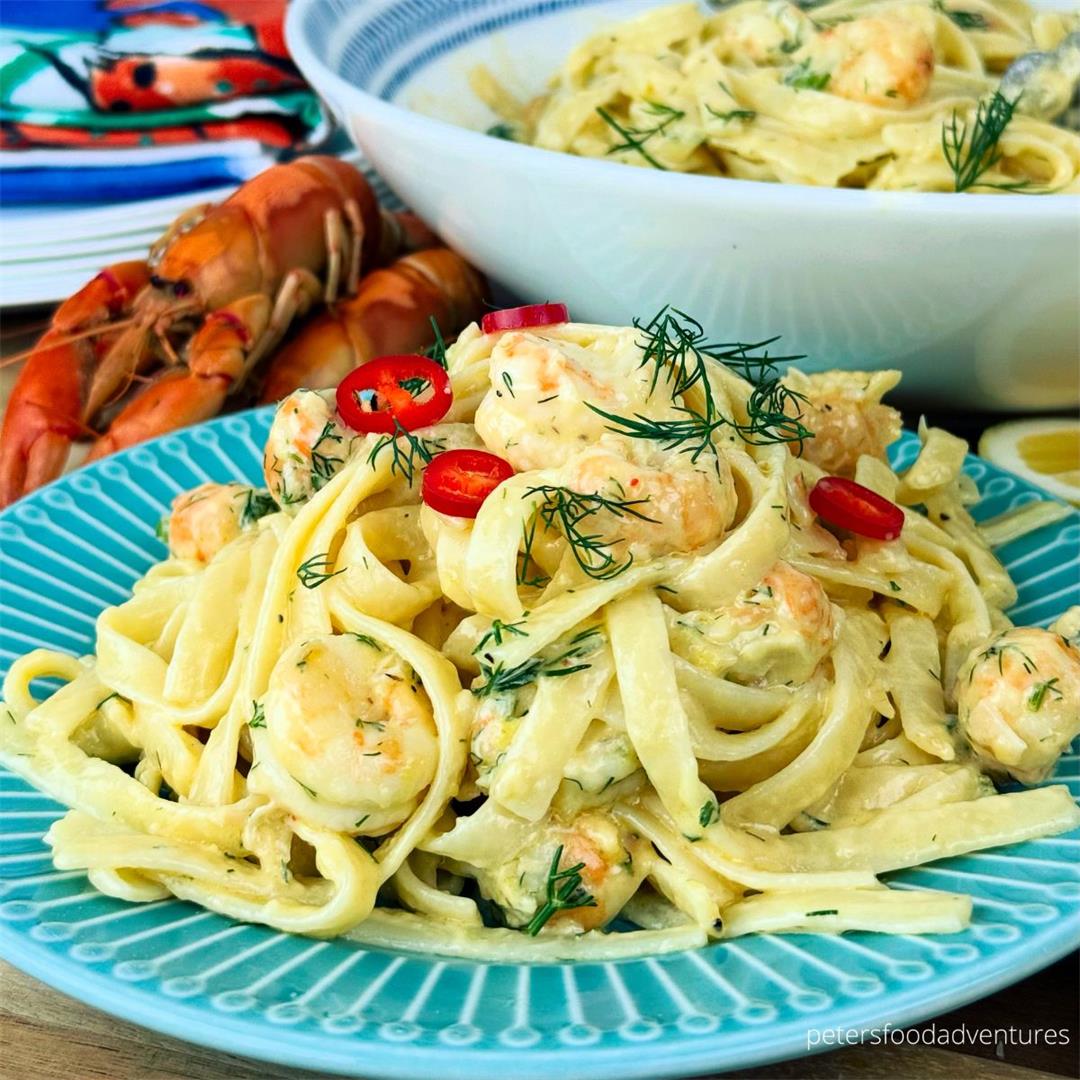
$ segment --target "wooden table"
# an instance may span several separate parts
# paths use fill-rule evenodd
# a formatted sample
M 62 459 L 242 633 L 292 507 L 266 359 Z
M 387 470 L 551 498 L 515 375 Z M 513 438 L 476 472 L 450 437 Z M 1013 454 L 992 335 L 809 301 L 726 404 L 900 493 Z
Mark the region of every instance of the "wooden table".
M 0 961 L 0 1078 L 15 1080 L 300 1080 L 320 1074 L 268 1065 L 190 1045 L 113 1018 L 76 1002 Z M 772 1078 L 872 1078 L 940 1080 L 1035 1080 L 1039 1077 L 1077 1076 L 1080 1041 L 1076 1010 L 1080 962 L 1077 953 L 1022 983 L 936 1020 L 938 1028 L 968 1028 L 1067 1029 L 1070 1042 L 1061 1046 L 978 1046 L 966 1052 L 930 1046 L 856 1046 L 735 1074 L 753 1080 Z
M 112 1018 L 56 992 L 0 961 L 0 1080 L 274 1080 L 314 1077 L 314 1073 L 270 1066 L 192 1046 Z M 973 1046 L 967 1052 L 926 1046 L 852 1047 L 738 1074 L 750 1078 L 821 1078 L 832 1077 L 943 1078 L 970 1077 L 979 1080 L 1031 1080 L 1039 1076 L 1080 1076 L 1080 1032 L 1077 1025 L 1077 988 L 1080 983 L 1080 965 L 1077 954 L 1016 986 L 938 1020 L 939 1027 L 998 1028 L 1068 1028 L 1071 1042 L 1060 1047 L 1036 1046 Z M 39 311 L 5 319 L 0 331 L 0 353 L 7 354 L 29 346 L 49 315 Z M 985 425 L 997 418 L 938 414 L 928 417 L 974 442 Z M 17 369 L 0 369 L 0 411 Z M 904 416 L 910 426 L 917 424 L 918 410 Z

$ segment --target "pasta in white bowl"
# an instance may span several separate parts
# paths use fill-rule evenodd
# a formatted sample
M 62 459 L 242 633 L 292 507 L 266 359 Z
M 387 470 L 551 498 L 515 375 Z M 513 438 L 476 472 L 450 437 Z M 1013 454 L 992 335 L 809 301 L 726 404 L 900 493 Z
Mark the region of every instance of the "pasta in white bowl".
M 610 327 L 565 322 L 554 304 L 486 317 L 444 352 L 448 371 L 423 358 L 388 358 L 356 370 L 335 394 L 301 391 L 282 402 L 266 445 L 266 492 L 236 484 L 206 485 L 178 498 L 167 523 L 171 556 L 145 574 L 129 600 L 100 614 L 93 658 L 37 650 L 15 662 L 5 682 L 0 762 L 72 808 L 47 834 L 58 868 L 87 870 L 97 889 L 138 903 L 174 894 L 236 918 L 302 933 L 474 956 L 591 958 L 665 951 L 756 931 L 952 932 L 966 926 L 971 901 L 960 895 L 886 888 L 878 876 L 895 868 L 1075 828 L 1080 812 L 1063 786 L 996 793 L 994 780 L 1041 781 L 1079 729 L 1080 612 L 1073 608 L 1050 630 L 1012 627 L 1004 613 L 1016 594 L 988 545 L 1058 516 L 1056 503 L 1033 504 L 985 529 L 972 523 L 961 440 L 927 427 L 916 463 L 897 476 L 883 458 L 900 425 L 882 399 L 896 375 L 778 374 L 760 348 L 709 343 L 695 322 L 666 309 L 644 326 Z M 30 683 L 49 674 L 66 684 L 51 697 L 36 701 Z

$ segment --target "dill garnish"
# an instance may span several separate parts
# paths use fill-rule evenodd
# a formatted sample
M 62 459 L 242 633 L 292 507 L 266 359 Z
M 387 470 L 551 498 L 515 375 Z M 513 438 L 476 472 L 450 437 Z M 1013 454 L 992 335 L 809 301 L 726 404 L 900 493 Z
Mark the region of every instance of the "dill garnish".
M 809 89 L 819 91 L 825 91 L 832 75 L 828 72 L 816 73 L 810 67 L 810 62 L 808 57 L 787 71 L 783 80 L 784 84 L 797 90 L 802 89 Z
M 334 433 L 334 424 L 328 420 L 324 426 L 318 438 L 314 443 L 311 450 L 312 470 L 311 481 L 313 491 L 318 491 L 331 479 L 336 471 L 335 467 L 343 464 L 343 458 L 319 451 L 319 447 L 325 442 L 342 442 L 342 436 Z
M 699 824 L 704 828 L 709 826 L 713 821 L 719 817 L 719 809 L 715 801 L 710 801 L 703 804 L 699 812 Z
M 532 550 L 535 539 L 537 524 L 537 515 L 532 515 L 523 527 L 522 546 L 519 554 L 516 575 L 517 584 L 521 586 L 541 587 L 550 579 L 545 574 L 529 577 L 529 565 L 532 559 Z
M 1053 695 L 1054 700 L 1063 700 L 1063 693 L 1055 684 L 1059 682 L 1059 678 L 1055 677 L 1035 684 L 1028 699 L 1028 706 L 1030 711 L 1039 712 L 1048 693 Z
M 503 644 L 503 635 L 528 636 L 527 631 L 520 629 L 525 619 L 512 623 L 505 623 L 496 618 L 488 630 L 481 638 L 472 652 L 475 655 L 481 652 L 488 642 L 493 640 L 496 647 Z
M 600 634 L 596 627 L 581 632 L 572 638 L 565 649 L 553 657 L 534 656 L 520 664 L 507 668 L 501 660 L 493 665 L 481 659 L 480 672 L 485 681 L 472 689 L 474 696 L 481 697 L 516 690 L 531 684 L 541 677 L 564 677 L 589 668 L 590 664 L 577 662 L 595 650 L 600 642 L 591 640 Z
M 977 659 L 982 660 L 997 658 L 998 674 L 1003 675 L 1003 665 L 1004 655 L 1010 651 L 1015 652 L 1020 658 L 1021 665 L 1027 673 L 1032 674 L 1038 670 L 1037 665 L 1021 647 L 1011 642 L 1000 642 L 990 646 L 980 654 Z M 972 665 L 972 669 L 969 675 L 969 684 L 973 678 L 976 665 Z
M 946 8 L 942 0 L 933 0 L 932 7 L 946 16 L 956 25 L 963 29 L 969 30 L 973 29 L 986 30 L 990 28 L 990 23 L 981 13 L 962 10 L 957 10 Z
M 838 915 L 838 909 L 822 909 L 820 910 L 811 911 L 806 913 L 808 917 Z
M 252 728 L 266 728 L 266 723 L 265 714 L 263 705 L 257 701 L 252 701 L 252 717 L 247 725 Z
M 613 145 L 607 150 L 608 155 L 625 150 L 635 151 L 654 167 L 665 172 L 666 168 L 644 147 L 647 141 L 657 135 L 663 135 L 668 126 L 685 116 L 685 112 L 659 103 L 650 101 L 646 103 L 646 109 L 654 115 L 663 118 L 651 128 L 637 128 L 621 124 L 603 107 L 597 107 L 596 111 L 603 121 L 617 133 L 625 141 Z
M 392 448 L 393 458 L 391 464 L 391 472 L 403 478 L 409 485 L 413 484 L 418 463 L 425 465 L 430 463 L 435 453 L 444 449 L 444 443 L 440 440 L 426 440 L 415 435 L 406 429 L 394 417 L 395 433 L 380 436 L 368 456 L 368 463 L 374 465 L 381 452 L 388 446 Z
M 944 156 L 954 175 L 954 191 L 962 192 L 978 184 L 981 176 L 994 166 L 1004 156 L 998 149 L 999 140 L 1012 118 L 1021 95 L 1010 101 L 996 90 L 989 102 L 980 101 L 972 124 L 959 120 L 955 109 L 951 118 L 942 125 L 942 147 Z M 1024 186 L 1022 182 L 1014 185 L 991 185 L 1018 190 Z
M 279 507 L 273 497 L 266 491 L 260 491 L 250 487 L 243 495 L 244 503 L 240 513 L 239 523 L 241 528 L 245 528 L 257 520 L 267 515 L 278 511 Z
M 770 358 L 767 348 L 779 339 L 775 337 L 756 343 L 710 343 L 701 324 L 683 311 L 665 306 L 646 325 L 635 319 L 633 325 L 644 333 L 642 366 L 653 364 L 650 395 L 663 377 L 674 402 L 698 385 L 705 401 L 703 412 L 681 404 L 682 419 L 657 420 L 637 413 L 631 418 L 613 415 L 589 403 L 588 407 L 611 423 L 610 430 L 628 437 L 658 441 L 666 449 L 681 447 L 695 460 L 712 445 L 712 434 L 724 426 L 733 428 L 747 444 L 762 445 L 778 442 L 801 443 L 814 434 L 801 423 L 803 395 L 785 386 L 775 371 L 776 363 L 801 359 L 802 355 L 786 355 Z M 746 405 L 747 419 L 744 423 L 718 414 L 707 365 L 708 361 L 727 365 L 753 385 Z
M 445 371 L 448 367 L 446 355 L 446 345 L 441 330 L 435 317 L 431 315 L 429 319 L 435 340 L 433 345 L 423 351 L 422 355 L 438 363 Z
M 510 124 L 506 123 L 497 123 L 486 129 L 485 135 L 509 141 L 516 141 L 514 130 Z
M 636 508 L 650 501 L 646 499 L 629 500 L 613 499 L 597 494 L 579 493 L 567 488 L 551 485 L 543 485 L 527 489 L 525 495 L 543 494 L 544 500 L 536 512 L 546 527 L 560 531 L 567 541 L 577 564 L 589 576 L 598 580 L 607 580 L 625 571 L 633 563 L 633 555 L 628 555 L 625 561 L 619 562 L 609 550 L 622 540 L 604 540 L 600 534 L 584 532 L 580 525 L 584 521 L 604 510 L 619 518 L 628 515 L 643 521 L 656 523 L 655 519 L 648 517 Z
M 582 885 L 581 871 L 585 866 L 584 861 L 559 871 L 558 866 L 563 854 L 563 845 L 559 845 L 556 850 L 549 869 L 546 887 L 546 900 L 525 928 L 525 933 L 535 937 L 544 926 L 558 911 L 597 906 L 597 901 Z
M 313 556 L 300 565 L 295 573 L 303 586 L 308 589 L 314 589 L 331 578 L 344 572 L 345 568 L 332 572 L 328 572 L 332 562 L 328 553 L 322 553 Z
M 163 544 L 168 546 L 169 540 L 169 523 L 171 515 L 165 514 L 160 517 L 154 528 L 154 533 L 157 539 Z
M 727 112 L 722 113 L 715 110 L 710 106 L 706 105 L 706 111 L 715 118 L 722 121 L 729 121 L 737 119 L 742 120 L 754 120 L 758 114 L 753 110 L 736 108 Z

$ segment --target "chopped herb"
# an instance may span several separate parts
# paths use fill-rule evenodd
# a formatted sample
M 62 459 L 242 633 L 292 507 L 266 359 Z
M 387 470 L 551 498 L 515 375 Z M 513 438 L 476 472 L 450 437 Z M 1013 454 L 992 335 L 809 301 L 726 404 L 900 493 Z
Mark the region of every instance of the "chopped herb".
M 448 367 L 446 355 L 446 345 L 441 330 L 435 317 L 431 316 L 429 320 L 433 331 L 434 341 L 433 345 L 423 352 L 423 355 L 439 364 L 445 371 Z
M 1003 665 L 1004 655 L 1010 651 L 1015 652 L 1020 658 L 1020 662 L 1026 672 L 1032 674 L 1038 670 L 1037 666 L 1027 653 L 1022 650 L 1019 646 L 1011 642 L 999 642 L 990 646 L 978 656 L 976 660 L 983 660 L 997 658 L 998 673 L 1003 675 Z M 969 684 L 974 675 L 975 664 L 973 665 L 969 677 Z
M 489 136 L 509 141 L 516 141 L 513 127 L 507 123 L 496 123 L 487 129 L 485 133 Z
M 945 15 L 955 24 L 963 29 L 970 30 L 974 29 L 985 30 L 990 29 L 990 24 L 984 16 L 977 12 L 950 9 L 946 8 L 942 0 L 933 0 L 932 7 Z
M 279 510 L 278 504 L 268 491 L 262 491 L 249 487 L 243 494 L 244 502 L 240 513 L 239 524 L 242 529 L 247 527 L 259 519 Z
M 516 575 L 517 585 L 539 587 L 550 579 L 545 575 L 529 576 L 529 565 L 532 560 L 532 552 L 537 526 L 537 515 L 533 515 L 523 526 L 522 533 L 522 547 L 519 554 Z
M 368 720 L 358 718 L 355 723 L 356 728 L 371 728 L 380 732 L 385 731 L 386 725 L 384 721 Z
M 894 580 L 889 579 L 888 583 L 890 588 L 893 592 L 897 592 L 901 591 L 901 586 Z
M 808 917 L 836 915 L 838 914 L 838 909 L 822 909 L 820 910 L 811 911 L 806 913 Z
M 1039 712 L 1048 693 L 1052 695 L 1054 700 L 1063 700 L 1063 693 L 1056 685 L 1059 681 L 1058 676 L 1035 684 L 1028 699 L 1028 706 L 1030 711 Z
M 379 652 L 383 651 L 381 645 L 374 639 L 367 635 L 359 633 L 352 633 L 351 636 L 363 644 Z
M 717 119 L 725 122 L 733 120 L 751 120 L 755 119 L 757 115 L 756 111 L 747 109 L 735 109 L 725 112 L 719 112 L 707 104 L 705 107 L 708 113 Z
M 171 515 L 165 514 L 160 517 L 154 528 L 154 533 L 157 539 L 163 544 L 167 546 L 169 542 L 169 521 Z
M 580 493 L 567 488 L 551 485 L 540 485 L 526 490 L 526 495 L 542 494 L 545 499 L 536 512 L 547 528 L 559 530 L 567 541 L 577 564 L 589 576 L 598 580 L 606 580 L 616 576 L 629 568 L 633 561 L 632 554 L 620 563 L 609 550 L 622 540 L 605 541 L 598 533 L 588 533 L 582 530 L 581 523 L 591 517 L 605 511 L 621 519 L 626 515 L 651 523 L 658 523 L 636 508 L 650 501 L 646 499 L 628 500 L 610 499 L 596 493 Z
M 519 636 L 528 636 L 527 632 L 519 628 L 524 624 L 525 619 L 512 623 L 504 623 L 496 618 L 489 629 L 481 638 L 472 652 L 475 656 L 486 646 L 488 642 L 493 640 L 496 646 L 502 645 L 504 634 Z
M 715 801 L 709 801 L 703 804 L 699 812 L 699 824 L 704 828 L 709 826 L 719 815 L 719 808 Z
M 252 716 L 247 725 L 252 728 L 266 728 L 266 723 L 264 707 L 259 701 L 252 701 Z
M 596 649 L 598 642 L 594 640 L 600 633 L 596 627 L 575 635 L 570 641 L 567 648 L 553 657 L 547 658 L 536 656 L 507 669 L 501 660 L 493 666 L 485 661 L 480 661 L 480 672 L 485 681 L 471 690 L 475 696 L 482 697 L 519 689 L 532 683 L 542 677 L 565 677 L 591 667 L 589 663 L 575 663 Z
M 943 154 L 954 175 L 954 191 L 962 192 L 976 185 L 981 176 L 1001 160 L 1002 155 L 998 148 L 999 140 L 1011 120 L 1020 97 L 1010 101 L 996 90 L 989 102 L 980 101 L 972 124 L 960 121 L 955 109 L 950 120 L 943 123 L 942 136 Z
M 376 750 L 378 751 L 366 752 L 361 756 L 369 757 L 381 756 L 382 751 Z
M 371 817 L 370 813 L 358 819 L 354 824 L 354 828 L 358 829 Z
M 398 385 L 409 393 L 415 398 L 420 396 L 431 385 L 430 380 L 421 376 L 414 376 L 399 381 Z
M 697 385 L 701 390 L 705 404 L 702 412 L 682 404 L 678 408 L 685 419 L 657 420 L 638 414 L 631 418 L 610 414 L 590 404 L 590 409 L 611 422 L 610 430 L 628 437 L 658 441 L 666 450 L 681 446 L 695 460 L 711 445 L 714 432 L 728 425 L 753 446 L 777 442 L 801 443 L 813 434 L 801 422 L 803 396 L 785 386 L 775 371 L 775 363 L 802 359 L 798 354 L 770 358 L 766 347 L 777 341 L 776 337 L 752 344 L 710 342 L 701 324 L 684 312 L 664 306 L 646 325 L 635 319 L 633 325 L 645 335 L 639 343 L 643 350 L 642 366 L 654 364 L 650 395 L 663 377 L 674 403 Z M 718 414 L 706 361 L 725 364 L 754 385 L 746 404 L 747 418 L 745 423 Z
M 546 900 L 525 928 L 525 932 L 531 936 L 536 936 L 544 926 L 558 911 L 597 906 L 597 900 L 583 888 L 580 872 L 586 865 L 582 862 L 560 871 L 558 866 L 563 854 L 563 845 L 559 845 L 554 854 L 548 873 L 546 885 Z
M 298 784 L 312 800 L 317 800 L 318 796 L 316 792 L 308 786 L 297 780 Z
M 516 397 L 513 388 L 513 381 L 508 371 L 504 371 L 501 376 L 502 380 L 506 386 L 508 391 L 512 397 Z
M 647 107 L 648 111 L 661 118 L 652 128 L 637 128 L 621 124 L 605 108 L 597 107 L 596 112 L 605 123 L 622 138 L 623 142 L 612 145 L 607 151 L 608 155 L 622 151 L 633 151 L 638 153 L 652 166 L 662 171 L 666 171 L 666 167 L 657 160 L 645 147 L 646 142 L 655 136 L 664 134 L 669 125 L 685 116 L 685 112 L 654 102 L 648 102 Z
M 810 68 L 810 60 L 807 58 L 788 70 L 783 79 L 784 84 L 797 90 L 802 89 L 808 89 L 818 91 L 824 91 L 830 80 L 831 76 L 829 72 L 817 73 Z
M 345 568 L 332 572 L 328 572 L 332 562 L 328 553 L 321 553 L 311 557 L 298 567 L 296 574 L 303 586 L 308 589 L 316 588 L 328 580 L 344 572 Z
M 418 463 L 425 465 L 430 463 L 435 453 L 443 449 L 444 445 L 443 440 L 427 440 L 416 436 L 402 426 L 394 417 L 395 433 L 381 436 L 374 445 L 368 457 L 368 463 L 374 465 L 381 452 L 388 446 L 392 448 L 393 456 L 391 464 L 391 472 L 405 479 L 408 484 L 413 484 Z
M 97 703 L 95 707 L 95 711 L 100 710 L 104 704 L 115 698 L 120 698 L 121 696 L 118 692 L 114 691 Z

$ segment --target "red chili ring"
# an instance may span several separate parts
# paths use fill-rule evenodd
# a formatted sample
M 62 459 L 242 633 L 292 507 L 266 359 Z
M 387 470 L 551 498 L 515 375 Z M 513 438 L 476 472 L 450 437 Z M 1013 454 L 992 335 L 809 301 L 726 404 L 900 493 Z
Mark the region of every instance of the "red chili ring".
M 336 394 L 338 412 L 349 427 L 359 432 L 394 433 L 399 427 L 409 431 L 435 424 L 445 416 L 452 404 L 452 392 L 447 372 L 432 360 L 416 355 L 393 355 L 376 358 L 354 369 L 339 384 Z
M 489 334 L 509 330 L 517 330 L 546 325 L 565 323 L 569 318 L 567 306 L 562 303 L 544 303 L 517 307 L 490 312 L 484 315 L 481 321 L 481 327 L 484 333 Z
M 425 469 L 422 484 L 422 498 L 425 504 L 438 512 L 462 518 L 475 518 L 484 502 L 497 486 L 514 475 L 514 470 L 506 460 L 485 451 L 466 449 L 445 451 L 435 456 Z
M 809 495 L 809 505 L 823 521 L 860 535 L 880 540 L 894 540 L 900 535 L 904 522 L 904 512 L 900 507 L 870 489 L 851 480 L 828 475 L 817 482 Z

